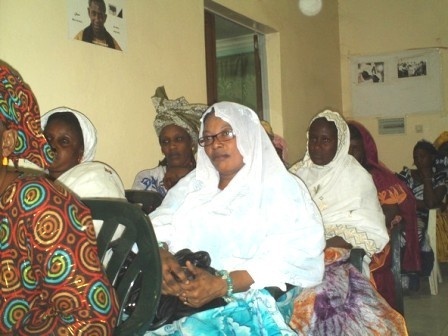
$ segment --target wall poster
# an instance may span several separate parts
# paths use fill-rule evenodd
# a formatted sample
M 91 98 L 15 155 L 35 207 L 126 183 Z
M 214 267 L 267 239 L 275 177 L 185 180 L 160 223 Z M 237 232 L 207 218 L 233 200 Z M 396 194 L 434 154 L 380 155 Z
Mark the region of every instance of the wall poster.
M 106 47 L 121 51 L 126 49 L 126 25 L 124 7 L 125 0 L 68 0 L 68 6 L 69 38 L 93 44 L 99 46 Z
M 436 48 L 418 49 L 388 54 L 364 56 L 354 56 L 350 58 L 351 73 L 352 107 L 354 116 L 367 116 L 390 117 L 405 116 L 409 114 L 442 112 L 444 108 L 444 101 L 442 85 L 442 71 L 441 50 Z

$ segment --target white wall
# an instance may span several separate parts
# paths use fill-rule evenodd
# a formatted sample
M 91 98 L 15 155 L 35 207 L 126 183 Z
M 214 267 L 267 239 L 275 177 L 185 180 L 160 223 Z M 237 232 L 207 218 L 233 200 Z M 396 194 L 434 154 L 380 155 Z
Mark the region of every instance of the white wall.
M 206 88 L 203 5 L 203 0 L 126 0 L 125 16 L 127 23 L 127 51 L 120 52 L 68 39 L 67 2 L 60 0 L 0 0 L 0 58 L 15 67 L 30 85 L 38 100 L 42 113 L 57 106 L 66 105 L 84 112 L 93 122 L 98 130 L 99 141 L 97 159 L 108 163 L 118 171 L 126 187 L 130 187 L 136 172 L 156 165 L 162 155 L 152 125 L 155 113 L 150 99 L 157 86 L 164 85 L 170 98 L 184 96 L 191 102 L 206 103 Z M 290 146 L 290 162 L 303 155 L 305 144 L 305 131 L 312 116 L 327 106 L 341 108 L 337 2 L 326 1 L 323 10 L 317 17 L 306 17 L 299 12 L 296 0 L 261 1 L 257 0 L 219 0 L 218 3 L 272 28 L 277 32 L 267 36 L 268 73 L 270 85 L 271 120 L 275 131 L 285 136 Z
M 341 0 L 339 4 L 339 11 L 342 87 L 342 94 L 344 114 L 349 118 L 353 117 L 350 86 L 350 69 L 349 58 L 353 55 L 367 55 L 400 52 L 408 49 L 440 47 L 447 48 L 448 44 L 448 2 L 436 0 L 396 0 L 392 1 L 384 0 L 371 1 L 367 0 Z M 444 83 L 445 109 L 432 114 L 416 114 L 405 116 L 406 133 L 398 135 L 378 135 L 377 118 L 356 118 L 370 130 L 377 143 L 380 158 L 391 170 L 400 171 L 404 165 L 412 166 L 412 149 L 417 141 L 424 138 L 432 142 L 441 132 L 448 129 L 447 108 L 448 96 L 446 83 L 448 79 L 448 64 L 445 51 L 443 79 Z M 419 134 L 416 130 L 417 126 L 422 126 L 423 131 Z

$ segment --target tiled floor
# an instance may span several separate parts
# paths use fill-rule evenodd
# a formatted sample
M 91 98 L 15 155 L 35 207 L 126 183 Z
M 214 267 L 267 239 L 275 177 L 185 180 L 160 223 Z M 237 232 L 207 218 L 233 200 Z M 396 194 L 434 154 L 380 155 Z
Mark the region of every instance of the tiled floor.
M 429 283 L 427 278 L 421 278 L 421 287 L 418 292 L 414 292 L 404 297 L 404 303 L 405 317 L 408 328 L 409 336 L 448 336 L 448 263 L 442 263 L 441 267 L 443 282 L 439 284 L 439 293 L 435 296 L 430 294 Z

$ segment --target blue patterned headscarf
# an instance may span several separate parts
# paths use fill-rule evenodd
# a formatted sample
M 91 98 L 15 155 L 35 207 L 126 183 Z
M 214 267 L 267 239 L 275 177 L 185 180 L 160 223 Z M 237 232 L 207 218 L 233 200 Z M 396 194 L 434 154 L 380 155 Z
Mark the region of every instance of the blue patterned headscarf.
M 20 159 L 25 159 L 43 168 L 48 167 L 51 163 L 53 154 L 50 147 L 41 131 L 40 118 L 40 113 L 36 98 L 30 89 L 23 81 L 19 74 L 5 64 L 0 63 L 0 121 L 5 125 L 7 129 L 15 129 L 18 135 L 14 152 L 9 157 L 15 164 Z

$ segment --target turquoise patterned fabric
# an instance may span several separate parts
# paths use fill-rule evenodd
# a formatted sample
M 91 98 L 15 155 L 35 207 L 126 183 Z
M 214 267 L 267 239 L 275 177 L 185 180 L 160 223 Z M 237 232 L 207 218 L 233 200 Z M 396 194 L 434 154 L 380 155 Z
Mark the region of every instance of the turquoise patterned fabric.
M 271 336 L 278 336 L 297 335 L 288 326 L 280 312 L 274 299 L 266 290 L 249 290 L 248 292 L 235 294 L 235 300 L 223 307 L 207 310 L 176 321 L 172 324 L 166 325 L 155 331 L 147 332 L 144 336 L 155 335 L 159 336 L 172 335 L 178 336 L 183 335 L 205 336 L 224 335 Z

